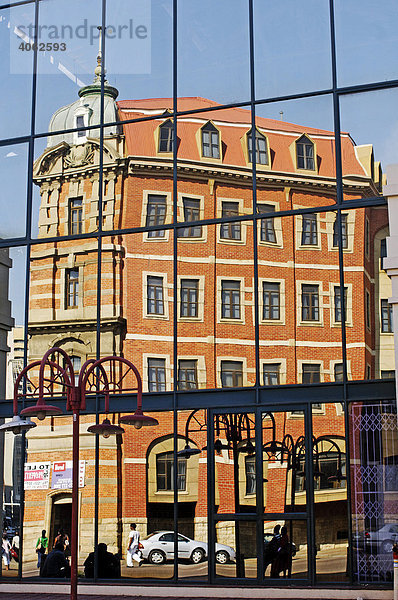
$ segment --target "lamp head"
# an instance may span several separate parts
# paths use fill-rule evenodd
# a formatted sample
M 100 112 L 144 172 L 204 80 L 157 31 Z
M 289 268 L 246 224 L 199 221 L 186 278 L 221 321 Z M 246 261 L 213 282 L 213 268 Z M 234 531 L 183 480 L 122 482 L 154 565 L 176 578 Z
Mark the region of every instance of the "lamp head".
M 44 403 L 38 404 L 26 408 L 21 411 L 21 415 L 29 417 L 35 417 L 39 420 L 44 420 L 48 416 L 56 416 L 64 413 L 63 412 L 62 409 L 56 406 L 48 405 Z
M 91 425 L 93 426 L 88 427 L 87 431 L 94 434 L 102 435 L 107 440 L 111 435 L 124 434 L 124 429 L 117 425 L 111 424 L 108 418 L 105 418 L 101 424 Z
M 136 429 L 140 429 L 144 426 L 155 426 L 159 424 L 157 420 L 153 417 L 148 416 L 143 414 L 142 410 L 137 409 L 135 413 L 133 414 L 124 415 L 120 418 L 120 422 L 124 424 L 128 424 L 133 425 Z
M 185 458 L 190 458 L 190 457 L 201 453 L 201 450 L 198 448 L 191 448 L 188 443 L 187 443 L 183 449 L 177 452 L 178 457 Z
M 23 419 L 18 415 L 14 415 L 11 421 L 0 425 L 0 431 L 12 431 L 16 435 L 35 427 L 36 427 L 36 423 L 32 422 L 30 418 Z

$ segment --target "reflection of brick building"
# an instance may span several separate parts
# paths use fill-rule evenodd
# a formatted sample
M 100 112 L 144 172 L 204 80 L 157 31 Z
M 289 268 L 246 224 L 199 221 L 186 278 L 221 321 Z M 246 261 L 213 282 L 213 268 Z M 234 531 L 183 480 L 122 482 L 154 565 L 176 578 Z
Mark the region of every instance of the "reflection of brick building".
M 253 144 L 250 112 L 243 109 L 214 110 L 216 103 L 199 98 L 181 98 L 179 110 L 203 109 L 177 121 L 177 220 L 190 222 L 180 232 L 176 245 L 171 228 L 103 237 L 101 265 L 101 355 L 121 354 L 132 360 L 143 374 L 144 391 L 171 390 L 175 368 L 180 389 L 251 386 L 255 383 L 253 222 L 245 220 L 214 225 L 195 225 L 198 220 L 249 215 L 253 212 L 252 173 L 252 146 L 257 150 L 257 211 L 268 215 L 257 221 L 258 290 L 261 384 L 312 383 L 336 381 L 342 377 L 341 318 L 336 217 L 333 211 L 272 218 L 271 212 L 334 205 L 336 195 L 334 177 L 334 140 L 331 132 L 258 117 Z M 104 129 L 102 226 L 105 231 L 167 225 L 173 222 L 173 184 L 171 100 L 157 99 L 115 102 L 117 91 L 106 85 L 106 122 L 153 116 L 158 118 Z M 32 251 L 29 359 L 40 358 L 49 347 L 60 345 L 72 356 L 77 369 L 88 358 L 96 355 L 97 291 L 97 245 L 93 238 L 42 243 Z M 99 134 L 96 129 L 56 136 L 56 130 L 96 124 L 99 120 L 99 87 L 95 84 L 80 90 L 81 99 L 57 112 L 52 119 L 47 150 L 36 160 L 34 177 L 41 194 L 39 238 L 96 232 L 99 220 Z M 121 531 L 115 524 L 137 519 L 141 530 L 171 527 L 173 500 L 170 475 L 170 454 L 173 448 L 171 414 L 159 413 L 160 428 L 147 432 L 126 432 L 122 447 L 109 440 L 100 442 L 100 532 L 108 543 L 119 546 Z M 379 262 L 388 216 L 384 207 L 343 212 L 343 246 L 345 270 L 348 376 L 353 379 L 381 376 L 381 372 L 394 370 L 374 351 L 389 344 L 391 337 L 388 322 L 381 335 L 376 320 L 381 293 L 389 296 Z M 343 168 L 346 200 L 379 194 L 382 176 L 379 164 L 374 162 L 371 146 L 356 148 L 348 134 L 342 134 Z M 206 534 L 206 461 L 192 457 L 181 472 L 181 529 L 202 539 Z M 29 433 L 28 461 L 69 458 L 70 430 L 56 419 Z M 87 463 L 86 485 L 81 494 L 81 545 L 85 552 L 93 543 L 94 443 L 89 435 L 83 437 L 81 454 Z M 35 536 L 42 525 L 36 503 L 46 495 L 46 526 L 55 527 L 56 514 L 67 520 L 67 509 L 53 509 L 68 504 L 69 494 L 34 492 L 26 494 L 27 535 Z M 291 485 L 285 466 L 268 460 L 264 497 L 267 512 L 289 510 Z M 231 513 L 231 458 L 225 450 L 216 457 L 216 502 L 219 512 Z M 314 435 L 344 436 L 344 420 L 338 405 L 318 404 L 314 421 Z M 254 467 L 240 454 L 240 499 L 248 511 L 255 505 L 255 491 L 247 485 Z M 324 526 L 327 503 L 345 500 L 343 485 L 316 490 Z M 302 416 L 283 412 L 284 432 L 289 430 L 295 439 L 303 433 Z M 178 365 L 173 365 L 173 299 L 177 297 Z M 177 289 L 173 289 L 173 248 L 177 245 Z M 339 524 L 332 532 L 323 532 L 323 541 L 336 542 Z M 205 433 L 191 437 L 199 449 L 206 444 Z M 180 414 L 181 449 L 187 414 Z M 302 503 L 304 497 L 298 481 L 295 502 Z

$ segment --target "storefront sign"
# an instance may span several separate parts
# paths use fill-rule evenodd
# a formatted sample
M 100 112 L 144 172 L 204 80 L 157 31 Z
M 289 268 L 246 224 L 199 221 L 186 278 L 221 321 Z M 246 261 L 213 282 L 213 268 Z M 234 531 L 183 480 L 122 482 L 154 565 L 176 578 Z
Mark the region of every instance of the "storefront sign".
M 51 462 L 46 462 L 44 463 L 25 463 L 24 468 L 24 490 L 47 489 L 49 488 Z
M 52 489 L 72 489 L 72 461 L 58 461 L 53 463 L 51 486 Z M 85 461 L 79 461 L 79 487 L 84 487 L 85 471 Z

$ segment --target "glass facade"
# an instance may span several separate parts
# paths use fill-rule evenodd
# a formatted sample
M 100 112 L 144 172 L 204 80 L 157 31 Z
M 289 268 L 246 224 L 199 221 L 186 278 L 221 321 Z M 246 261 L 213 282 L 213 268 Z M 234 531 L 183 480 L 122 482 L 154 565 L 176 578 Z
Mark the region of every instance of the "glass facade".
M 0 172 L 2 176 L 0 243 L 0 326 L 1 343 L 0 418 L 11 419 L 14 384 L 24 366 L 40 360 L 51 347 L 69 355 L 75 384 L 89 362 L 117 355 L 133 363 L 142 377 L 144 412 L 158 420 L 155 428 L 123 426 L 123 416 L 135 410 L 138 395 L 121 363 L 108 363 L 86 382 L 87 405 L 80 415 L 78 577 L 94 580 L 193 581 L 206 584 L 276 585 L 282 578 L 297 585 L 391 585 L 393 544 L 397 539 L 398 492 L 394 344 L 391 283 L 384 268 L 390 236 L 383 164 L 395 162 L 396 88 L 393 43 L 391 2 L 384 2 L 385 36 L 362 39 L 375 7 L 365 1 L 356 20 L 343 2 L 309 0 L 272 7 L 259 0 L 144 0 L 131 6 L 125 1 L 26 2 L 0 6 L 1 74 L 7 91 L 0 102 Z M 69 560 L 72 532 L 72 418 L 69 412 L 34 420 L 37 426 L 24 434 L 0 433 L 3 528 L 20 561 L 3 559 L 0 574 L 3 581 L 50 576 L 47 557 L 62 529 L 65 558 Z M 19 412 L 37 399 L 38 364 L 17 388 Z M 65 412 L 65 389 L 51 364 L 46 372 L 46 396 Z M 87 430 L 105 419 L 126 431 L 96 437 Z M 96 394 L 96 385 L 106 380 L 114 383 Z M 371 48 L 386 48 L 378 60 Z M 37 552 L 44 529 L 44 553 Z

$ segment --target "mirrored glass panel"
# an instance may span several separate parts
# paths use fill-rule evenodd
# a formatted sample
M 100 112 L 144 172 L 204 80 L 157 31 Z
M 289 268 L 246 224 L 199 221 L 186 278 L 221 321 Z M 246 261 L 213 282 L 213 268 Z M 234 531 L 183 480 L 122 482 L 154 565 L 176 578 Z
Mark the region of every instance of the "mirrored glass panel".
M 172 72 L 173 4 L 171 0 L 148 0 L 143 2 L 127 3 L 117 0 L 106 5 L 105 55 L 106 77 L 110 85 L 118 90 L 119 115 L 122 120 L 127 117 L 128 109 L 137 106 L 145 107 L 144 114 L 151 109 L 154 99 L 172 98 Z M 105 114 L 105 122 L 109 122 L 112 114 Z M 138 99 L 148 99 L 141 102 L 136 104 Z M 98 39 L 93 47 L 98 48 Z
M 29 173 L 28 156 L 29 145 L 24 143 L 20 144 L 0 147 L 0 172 L 3 188 L 0 203 L 0 208 L 2 216 L 2 223 L 0 227 L 0 238 L 22 237 L 26 235 L 27 190 Z
M 206 411 L 200 410 L 178 412 L 178 473 L 177 477 L 178 493 L 178 577 L 198 581 L 207 581 L 208 573 L 208 543 L 207 478 L 207 454 L 205 448 L 207 441 L 207 426 Z
M 306 520 L 280 520 L 276 521 L 264 521 L 264 575 L 265 579 L 271 578 L 304 579 L 308 578 L 307 537 L 307 524 Z
M 361 582 L 392 581 L 393 573 L 392 546 L 397 540 L 397 525 L 395 516 L 397 508 L 396 494 L 397 490 L 397 419 L 395 402 L 383 401 L 385 402 L 356 403 L 350 404 L 350 423 L 352 434 L 350 451 L 351 467 L 351 476 L 353 484 L 352 495 L 353 531 L 353 575 L 355 580 Z
M 305 459 L 305 429 L 304 414 L 302 410 L 293 410 L 289 412 L 262 412 L 263 467 L 263 491 L 264 513 L 302 512 L 306 511 L 305 471 L 304 467 Z
M 171 412 L 149 413 L 143 407 L 145 414 L 157 420 L 158 426 L 137 428 L 131 424 L 122 422 L 127 413 L 106 415 L 110 422 L 122 428 L 124 432 L 104 438 L 104 434 L 99 436 L 99 543 L 108 545 L 106 550 L 103 545 L 98 547 L 98 576 L 103 579 L 133 578 L 144 579 L 166 579 L 173 576 L 174 536 L 174 465 L 173 416 Z M 113 369 L 105 361 L 103 365 L 111 379 L 119 368 L 125 386 L 127 380 L 133 380 L 132 374 L 128 375 L 125 366 L 115 364 Z M 89 558 L 87 567 L 92 567 Z M 170 432 L 163 436 L 162 432 Z
M 299 5 L 293 0 L 286 0 L 280 3 L 266 6 L 259 0 L 255 0 L 254 6 L 256 98 L 274 97 L 331 87 L 330 40 L 329 7 L 327 2 L 320 3 L 313 0 Z
M 233 4 L 225 0 L 221 0 L 216 5 L 209 0 L 202 2 L 199 6 L 195 1 L 189 0 L 178 4 L 178 94 L 181 98 L 178 102 L 178 110 L 186 110 L 185 97 L 198 97 L 199 103 L 205 99 L 222 104 L 233 102 L 250 100 L 249 34 L 247 3 L 241 0 L 234 0 Z M 225 21 L 226 14 L 228 14 L 228 28 Z
M 215 528 L 216 536 L 215 552 L 216 572 L 216 578 L 236 577 L 241 578 L 257 578 L 256 526 L 256 522 L 254 521 L 218 521 Z
M 255 456 L 254 435 L 254 413 L 226 413 L 215 415 L 214 420 L 215 483 L 215 502 L 217 514 L 228 513 L 255 512 L 256 500 L 255 466 L 253 470 L 253 460 Z M 226 491 L 224 485 L 228 485 L 228 495 Z
M 356 10 L 353 3 L 342 0 L 338 0 L 335 4 L 336 34 L 338 77 L 339 86 L 362 84 L 378 81 L 383 81 L 397 78 L 397 70 L 395 62 L 391 60 L 397 40 L 396 29 L 398 14 L 396 4 L 388 0 L 384 0 L 376 5 L 369 1 L 363 2 L 360 12 Z M 369 34 L 363 39 L 364 30 L 369 30 Z
M 316 569 L 318 581 L 347 581 L 348 533 L 347 492 L 347 479 L 344 413 L 342 403 L 322 404 L 322 412 L 313 407 L 312 413 L 313 431 L 313 464 L 314 486 L 315 516 Z
M 31 121 L 33 58 L 33 54 L 30 36 L 35 19 L 35 5 L 31 3 L 0 10 L 0 65 L 3 89 L 8 91 L 0 96 L 0 139 L 16 137 L 31 134 Z
M 37 88 L 35 132 L 52 132 L 100 124 L 100 95 L 98 87 L 99 75 L 95 72 L 99 50 L 99 32 L 98 28 L 101 24 L 101 2 L 97 0 L 90 0 L 82 6 L 75 0 L 68 2 L 56 0 L 50 0 L 39 5 L 39 25 L 37 33 Z M 79 139 L 82 132 L 73 134 L 67 134 L 57 139 L 57 143 L 63 140 L 70 144 Z M 107 109 L 114 111 L 112 96 L 106 96 Z M 29 35 L 29 42 L 33 42 L 34 26 Z M 98 137 L 98 133 L 91 137 Z

